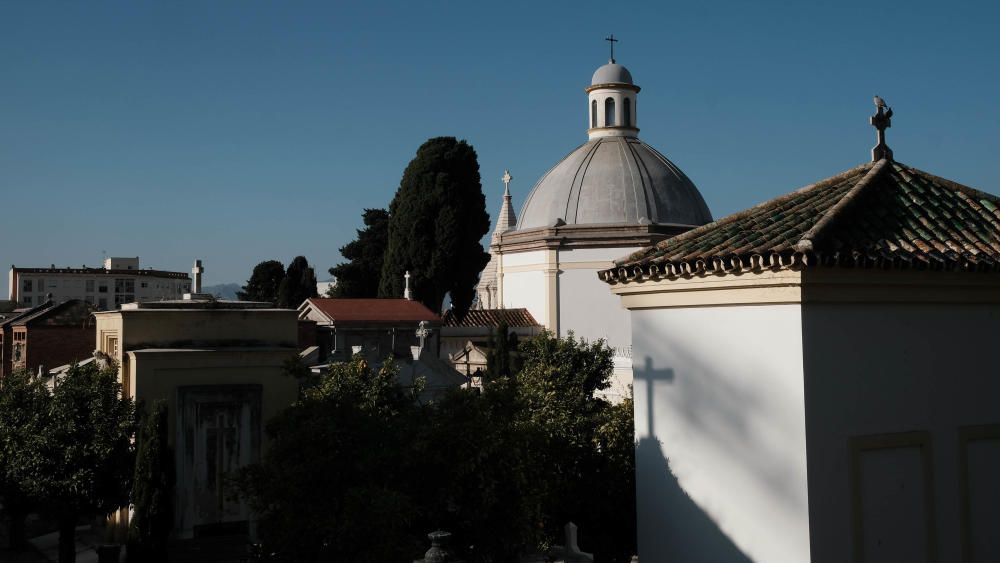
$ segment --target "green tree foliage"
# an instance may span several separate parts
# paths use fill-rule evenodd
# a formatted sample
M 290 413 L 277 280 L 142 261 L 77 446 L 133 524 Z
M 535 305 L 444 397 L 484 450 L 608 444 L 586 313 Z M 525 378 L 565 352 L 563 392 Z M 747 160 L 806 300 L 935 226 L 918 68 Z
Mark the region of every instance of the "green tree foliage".
M 317 281 L 313 268 L 309 266 L 307 259 L 302 256 L 297 256 L 291 261 L 279 286 L 277 305 L 281 307 L 296 308 L 309 298 L 317 296 Z
M 46 417 L 52 397 L 44 385 L 24 370 L 19 370 L 0 380 L 0 468 L 0 494 L 9 524 L 10 548 L 19 549 L 25 546 L 24 522 L 28 513 L 38 508 L 37 487 L 34 482 L 37 474 L 45 464 L 41 454 L 44 445 L 41 441 L 47 421 Z
M 240 301 L 252 301 L 269 302 L 275 305 L 278 301 L 278 289 L 285 276 L 285 269 L 282 263 L 276 260 L 268 260 L 259 263 L 254 268 L 250 278 L 247 283 L 237 294 Z
M 426 550 L 426 532 L 440 527 L 454 533 L 463 558 L 473 563 L 507 562 L 554 542 L 562 543 L 562 526 L 569 520 L 581 526 L 581 545 L 603 561 L 628 561 L 635 549 L 634 471 L 631 401 L 613 406 L 593 394 L 607 387 L 613 364 L 611 351 L 600 342 L 592 344 L 544 335 L 520 345 L 523 368 L 490 380 L 482 393 L 460 388 L 424 406 L 394 384 L 391 365 L 374 374 L 360 358 L 335 367 L 267 427 L 273 442 L 262 463 L 242 472 L 238 485 L 262 517 L 259 530 L 266 549 L 290 560 L 335 560 L 368 561 L 409 560 Z
M 326 377 L 305 391 L 301 400 L 270 421 L 266 429 L 272 440 L 261 464 L 243 470 L 236 481 L 260 517 L 259 533 L 267 551 L 280 553 L 285 561 L 343 561 L 372 562 L 412 560 L 413 551 L 421 546 L 408 532 L 416 517 L 416 508 L 405 493 L 415 477 L 406 473 L 406 459 L 411 450 L 415 402 L 394 384 L 395 372 L 391 364 L 375 373 L 359 355 L 349 364 L 334 364 Z
M 390 205 L 389 236 L 380 280 L 379 297 L 401 297 L 404 289 L 404 273 L 408 270 L 412 274 L 411 286 L 417 299 L 433 311 L 440 311 L 445 295 L 450 294 L 452 305 L 459 316 L 464 315 L 471 305 L 478 276 L 489 259 L 480 242 L 489 229 L 490 223 L 481 186 L 477 156 L 472 146 L 452 137 L 437 137 L 424 142 L 405 170 L 398 190 Z
M 173 454 L 168 445 L 167 427 L 168 421 L 166 401 L 155 402 L 151 411 L 143 415 L 137 438 L 137 451 L 131 501 L 133 510 L 129 525 L 127 554 L 129 562 L 166 562 L 167 541 L 174 524 L 173 490 L 175 482 Z
M 341 254 L 347 261 L 329 269 L 329 273 L 335 277 L 337 283 L 331 290 L 330 297 L 351 298 L 377 298 L 382 267 L 388 242 L 389 214 L 386 209 L 365 209 L 363 215 L 364 228 L 357 231 L 357 238 L 340 248 Z
M 42 509 L 56 517 L 59 525 L 59 563 L 70 563 L 75 560 L 75 527 L 79 518 L 107 515 L 128 504 L 134 460 L 132 441 L 134 433 L 134 408 L 131 399 L 121 397 L 121 386 L 117 383 L 115 368 L 101 369 L 92 363 L 83 366 L 73 365 L 59 381 L 51 395 L 44 399 L 37 383 L 16 383 L 25 402 L 14 406 L 13 410 L 21 411 L 21 422 L 30 428 L 31 436 L 22 440 L 3 454 L 15 469 L 15 476 L 23 493 L 38 502 Z

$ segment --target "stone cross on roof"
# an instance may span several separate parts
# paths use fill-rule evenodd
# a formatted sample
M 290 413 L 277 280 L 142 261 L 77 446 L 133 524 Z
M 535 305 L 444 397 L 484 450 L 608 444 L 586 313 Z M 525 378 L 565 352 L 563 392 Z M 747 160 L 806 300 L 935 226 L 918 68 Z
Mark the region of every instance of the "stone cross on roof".
M 505 186 L 505 197 L 509 196 L 509 183 L 514 178 L 509 174 L 509 170 L 505 169 L 504 175 L 501 179 Z

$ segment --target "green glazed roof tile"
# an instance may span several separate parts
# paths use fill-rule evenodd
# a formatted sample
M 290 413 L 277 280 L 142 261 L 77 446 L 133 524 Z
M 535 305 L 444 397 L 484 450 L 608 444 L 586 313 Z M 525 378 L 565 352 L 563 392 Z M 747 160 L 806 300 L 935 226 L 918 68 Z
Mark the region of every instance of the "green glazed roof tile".
M 619 270 L 629 275 L 637 269 L 648 272 L 653 265 L 664 271 L 667 266 L 696 266 L 714 269 L 716 263 L 724 263 L 731 267 L 749 267 L 752 257 L 810 255 L 813 263 L 881 263 L 904 267 L 944 269 L 983 269 L 1000 270 L 1000 198 L 932 175 L 900 163 L 882 161 L 866 164 L 641 250 L 618 262 L 615 269 L 602 273 L 614 278 Z

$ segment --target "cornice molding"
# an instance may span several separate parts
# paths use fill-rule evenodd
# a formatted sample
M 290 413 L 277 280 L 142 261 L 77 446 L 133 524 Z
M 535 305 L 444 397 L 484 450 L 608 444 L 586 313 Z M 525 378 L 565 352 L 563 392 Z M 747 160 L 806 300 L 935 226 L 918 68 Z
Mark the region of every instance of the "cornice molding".
M 620 247 L 646 247 L 691 229 L 692 225 L 660 224 L 638 225 L 622 224 L 582 225 L 564 225 L 556 227 L 542 227 L 524 230 L 507 231 L 500 236 L 498 244 L 491 244 L 490 250 L 505 253 L 513 253 L 547 249 L 597 248 Z

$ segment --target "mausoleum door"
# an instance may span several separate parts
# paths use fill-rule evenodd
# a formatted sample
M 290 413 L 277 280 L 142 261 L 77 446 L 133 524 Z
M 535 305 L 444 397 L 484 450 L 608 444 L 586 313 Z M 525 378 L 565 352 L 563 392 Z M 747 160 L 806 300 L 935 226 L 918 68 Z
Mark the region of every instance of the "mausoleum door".
M 251 515 L 245 503 L 226 497 L 226 480 L 237 469 L 259 460 L 261 425 L 260 419 L 261 393 L 259 386 L 234 386 L 186 387 L 179 389 L 178 448 L 177 494 L 178 498 L 178 527 L 182 537 L 245 532 Z

